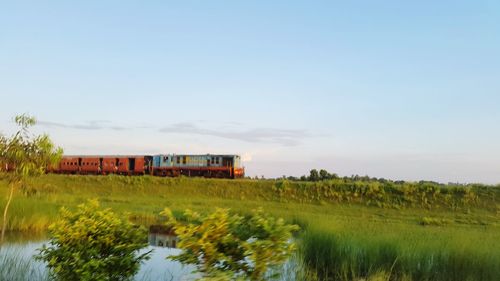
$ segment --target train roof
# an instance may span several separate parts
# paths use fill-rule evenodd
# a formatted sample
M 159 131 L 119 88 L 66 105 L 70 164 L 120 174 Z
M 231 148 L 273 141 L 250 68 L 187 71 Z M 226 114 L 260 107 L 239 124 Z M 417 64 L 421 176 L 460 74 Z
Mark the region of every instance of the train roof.
M 229 157 L 238 156 L 238 157 L 241 155 L 235 154 L 179 154 L 171 153 L 167 153 L 165 154 L 156 154 L 153 156 L 165 155 L 182 156 L 216 156 Z
M 121 158 L 127 158 L 136 157 L 153 156 L 151 155 L 63 155 L 63 157 L 82 158 L 100 158 L 104 157 Z
M 152 154 L 130 155 L 63 155 L 63 157 L 80 158 L 100 158 L 104 157 L 119 158 L 129 158 L 136 157 L 155 156 L 171 155 L 176 156 L 214 156 L 229 157 L 233 157 L 235 156 L 240 157 L 240 155 L 236 154 L 182 154 L 168 153 L 164 153 L 162 154 Z

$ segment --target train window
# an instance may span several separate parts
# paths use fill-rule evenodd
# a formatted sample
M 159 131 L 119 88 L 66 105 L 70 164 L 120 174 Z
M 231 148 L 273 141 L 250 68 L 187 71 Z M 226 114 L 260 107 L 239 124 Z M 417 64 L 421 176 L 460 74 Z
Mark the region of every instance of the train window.
M 184 156 L 183 157 L 183 164 L 186 164 L 186 158 L 188 157 Z
M 216 157 L 216 164 L 219 164 L 219 157 Z
M 180 157 L 178 156 L 176 157 L 177 163 L 178 164 L 180 164 Z

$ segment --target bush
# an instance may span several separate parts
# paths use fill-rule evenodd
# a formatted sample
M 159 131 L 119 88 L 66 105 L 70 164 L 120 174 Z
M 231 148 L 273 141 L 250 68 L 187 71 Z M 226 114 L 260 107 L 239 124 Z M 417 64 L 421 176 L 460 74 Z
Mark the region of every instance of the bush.
M 139 255 L 138 251 L 147 245 L 147 231 L 143 228 L 139 228 L 114 214 L 110 209 L 99 210 L 99 203 L 94 199 L 86 204 L 79 205 L 77 211 L 73 213 L 63 208 L 61 212 L 62 218 L 49 227 L 51 238 L 48 247 L 44 244 L 36 258 L 47 262 L 52 276 L 58 280 L 127 280 L 136 274 L 142 261 L 148 259 L 150 251 Z
M 298 226 L 286 224 L 282 219 L 276 219 L 265 214 L 260 210 L 255 210 L 252 215 L 243 217 L 235 214 L 230 214 L 228 210 L 218 208 L 215 212 L 206 216 L 187 210 L 185 216 L 187 223 L 178 222 L 173 216 L 170 210 L 166 209 L 162 214 L 168 217 L 167 224 L 173 227 L 180 240 L 177 246 L 184 251 L 179 255 L 168 257 L 186 264 L 195 264 L 206 280 L 238 280 L 245 278 L 252 280 L 261 280 L 269 268 L 279 266 L 289 258 L 295 248 L 294 244 L 291 240 L 293 231 L 298 230 Z

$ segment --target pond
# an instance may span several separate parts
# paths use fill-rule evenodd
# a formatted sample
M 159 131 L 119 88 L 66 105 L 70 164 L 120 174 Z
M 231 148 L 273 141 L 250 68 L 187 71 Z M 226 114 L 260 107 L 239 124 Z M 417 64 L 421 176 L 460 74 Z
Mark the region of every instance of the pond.
M 33 278 L 40 280 L 45 280 L 47 275 L 47 269 L 44 263 L 37 261 L 32 258 L 34 254 L 37 254 L 37 249 L 41 248 L 43 244 L 49 241 L 25 241 L 23 242 L 14 242 L 5 244 L 0 251 L 0 280 L 33 280 Z M 192 266 L 184 266 L 178 262 L 166 259 L 167 256 L 180 253 L 179 249 L 165 247 L 149 246 L 141 251 L 143 252 L 152 250 L 151 259 L 143 263 L 138 273 L 135 277 L 135 280 L 193 280 L 197 277 L 191 273 L 195 268 Z
M 44 243 L 49 243 L 45 237 L 26 237 L 14 235 L 10 235 L 7 240 L 7 243 L 0 248 L 0 280 L 11 280 L 9 281 L 24 280 L 35 281 L 48 280 L 47 275 L 47 269 L 44 263 L 33 259 L 33 255 L 38 253 L 37 249 L 41 248 Z M 182 281 L 195 280 L 200 276 L 192 273 L 196 267 L 192 266 L 185 266 L 178 262 L 167 259 L 168 255 L 176 255 L 180 253 L 179 249 L 172 248 L 176 243 L 176 238 L 164 233 L 149 233 L 149 246 L 140 252 L 143 252 L 152 250 L 151 258 L 142 264 L 139 271 L 133 280 L 140 281 L 150 280 L 155 281 Z M 279 270 L 280 276 L 277 280 L 295 280 L 295 262 L 289 261 Z

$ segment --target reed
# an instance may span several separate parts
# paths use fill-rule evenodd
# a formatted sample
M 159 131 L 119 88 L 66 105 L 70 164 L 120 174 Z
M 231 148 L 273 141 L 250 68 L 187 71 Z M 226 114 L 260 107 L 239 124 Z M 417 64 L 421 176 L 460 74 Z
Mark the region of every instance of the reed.
M 0 280 L 19 281 L 31 280 L 36 281 L 44 281 L 49 279 L 47 272 L 38 267 L 32 259 L 28 257 L 24 257 L 19 253 L 7 248 L 3 247 L 0 251 Z
M 307 268 L 316 273 L 320 280 L 364 280 L 382 275 L 388 280 L 458 281 L 464 280 L 500 280 L 500 253 L 487 246 L 496 247 L 493 241 L 476 241 L 477 246 L 471 245 L 467 238 L 458 236 L 450 242 L 443 238 L 430 235 L 421 236 L 417 238 L 404 232 L 397 238 L 384 234 L 368 237 L 361 234 L 351 233 L 334 233 L 318 230 L 308 230 L 301 238 L 301 244 L 300 253 L 303 258 Z

